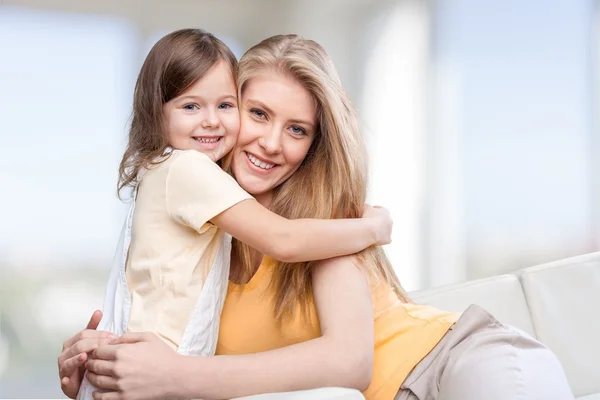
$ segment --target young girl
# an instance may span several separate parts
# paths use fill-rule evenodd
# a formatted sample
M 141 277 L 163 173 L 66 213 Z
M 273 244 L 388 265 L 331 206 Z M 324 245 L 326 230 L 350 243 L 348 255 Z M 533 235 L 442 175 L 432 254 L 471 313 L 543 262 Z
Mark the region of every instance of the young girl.
M 157 42 L 148 55 L 139 74 L 134 94 L 133 116 L 128 145 L 120 166 L 119 190 L 130 185 L 133 189 L 133 199 L 114 261 L 105 298 L 103 316 L 98 329 L 121 335 L 127 331 L 149 331 L 155 333 L 174 350 L 184 355 L 211 355 L 215 353 L 220 316 L 228 282 L 231 238 L 226 232 L 272 258 L 286 262 L 317 260 L 355 253 L 370 246 L 389 243 L 391 224 L 387 210 L 368 207 L 363 219 L 325 220 L 303 219 L 289 220 L 270 212 L 251 197 L 216 163 L 234 147 L 239 129 L 236 80 L 237 61 L 226 45 L 212 35 L 201 30 L 186 29 L 171 33 Z M 258 173 L 273 174 L 270 170 L 281 166 L 266 161 L 257 154 L 247 153 L 245 162 Z M 85 379 L 77 397 L 88 400 L 95 389 Z M 303 131 L 299 126 L 283 127 L 291 132 Z M 285 179 L 295 171 L 283 171 Z

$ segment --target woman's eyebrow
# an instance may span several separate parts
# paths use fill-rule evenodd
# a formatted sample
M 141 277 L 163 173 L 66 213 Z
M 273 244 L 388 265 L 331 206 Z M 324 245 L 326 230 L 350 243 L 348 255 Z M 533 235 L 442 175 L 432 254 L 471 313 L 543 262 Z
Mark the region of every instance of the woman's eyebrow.
M 257 100 L 250 99 L 246 102 L 252 104 L 262 109 L 268 113 L 268 114 L 275 115 L 275 112 L 270 108 L 262 102 Z
M 258 100 L 250 99 L 246 101 L 248 104 L 253 105 L 262 109 L 268 113 L 269 114 L 274 116 L 276 113 L 270 108 L 262 102 Z M 315 124 L 307 120 L 297 119 L 291 119 L 287 122 L 298 124 L 303 124 L 313 128 Z
M 290 119 L 289 122 L 292 123 L 299 124 L 303 124 L 308 126 L 312 128 L 314 127 L 314 124 L 306 120 L 296 119 Z

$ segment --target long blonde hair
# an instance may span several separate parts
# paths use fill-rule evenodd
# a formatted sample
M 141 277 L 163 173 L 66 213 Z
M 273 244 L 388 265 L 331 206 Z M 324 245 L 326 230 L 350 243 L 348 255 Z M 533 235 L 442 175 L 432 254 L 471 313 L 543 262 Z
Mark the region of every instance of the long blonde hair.
M 337 72 L 329 56 L 319 44 L 296 35 L 277 35 L 263 41 L 248 50 L 240 60 L 238 70 L 238 88 L 240 99 L 248 82 L 259 72 L 267 69 L 293 78 L 309 91 L 317 105 L 317 133 L 304 161 L 295 173 L 275 190 L 270 210 L 289 219 L 306 218 L 330 219 L 335 218 L 361 218 L 366 199 L 368 168 L 366 149 L 354 110 L 342 86 Z M 274 267 L 275 273 L 271 282 L 275 290 L 274 312 L 278 318 L 292 315 L 299 303 L 305 312 L 312 297 L 311 268 L 316 262 L 288 263 L 277 261 Z M 383 279 L 390 285 L 401 300 L 408 301 L 408 297 L 402 288 L 382 248 L 371 247 L 356 255 L 359 266 Z M 238 241 L 234 241 L 234 254 L 240 262 L 239 278 L 246 282 L 254 271 L 250 247 Z

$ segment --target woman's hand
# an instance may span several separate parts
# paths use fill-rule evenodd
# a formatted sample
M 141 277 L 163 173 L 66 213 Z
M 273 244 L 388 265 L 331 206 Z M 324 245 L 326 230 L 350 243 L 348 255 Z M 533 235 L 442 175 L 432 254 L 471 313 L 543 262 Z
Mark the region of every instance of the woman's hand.
M 102 317 L 102 312 L 96 310 L 87 325 L 86 329 L 78 333 L 71 338 L 64 342 L 61 353 L 58 358 L 59 377 L 61 381 L 61 388 L 64 394 L 70 398 L 74 399 L 77 395 L 85 371 L 84 364 L 88 359 L 88 354 L 102 344 L 106 344 L 116 337 L 109 332 L 101 331 L 95 331 Z
M 88 371 L 87 378 L 96 387 L 107 392 L 94 392 L 94 399 L 99 400 L 134 399 L 160 399 L 177 397 L 177 383 L 176 367 L 181 357 L 154 334 L 146 333 L 127 333 L 106 346 L 101 346 L 93 352 L 91 359 L 86 362 L 85 366 Z
M 375 220 L 376 224 L 375 224 L 377 236 L 377 241 L 376 245 L 380 246 L 383 245 L 390 244 L 392 240 L 391 235 L 392 233 L 393 221 L 389 212 L 386 208 L 378 206 L 372 206 L 365 203 L 363 214 L 362 218 L 372 218 Z

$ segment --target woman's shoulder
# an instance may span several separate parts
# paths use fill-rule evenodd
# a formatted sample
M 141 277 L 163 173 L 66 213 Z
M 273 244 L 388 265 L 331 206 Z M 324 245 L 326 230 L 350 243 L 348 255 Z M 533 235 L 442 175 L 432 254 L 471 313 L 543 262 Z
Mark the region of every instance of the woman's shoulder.
M 312 273 L 313 281 L 318 280 L 334 280 L 339 282 L 344 280 L 339 279 L 351 274 L 363 274 L 366 280 L 367 276 L 360 264 L 360 260 L 356 254 L 341 256 L 323 260 L 316 262 L 312 269 Z
M 343 270 L 351 268 L 356 268 L 360 267 L 360 261 L 357 254 L 349 254 L 351 255 L 340 256 L 322 260 L 317 261 L 314 266 L 314 271 L 319 271 L 333 268 L 339 270 Z

